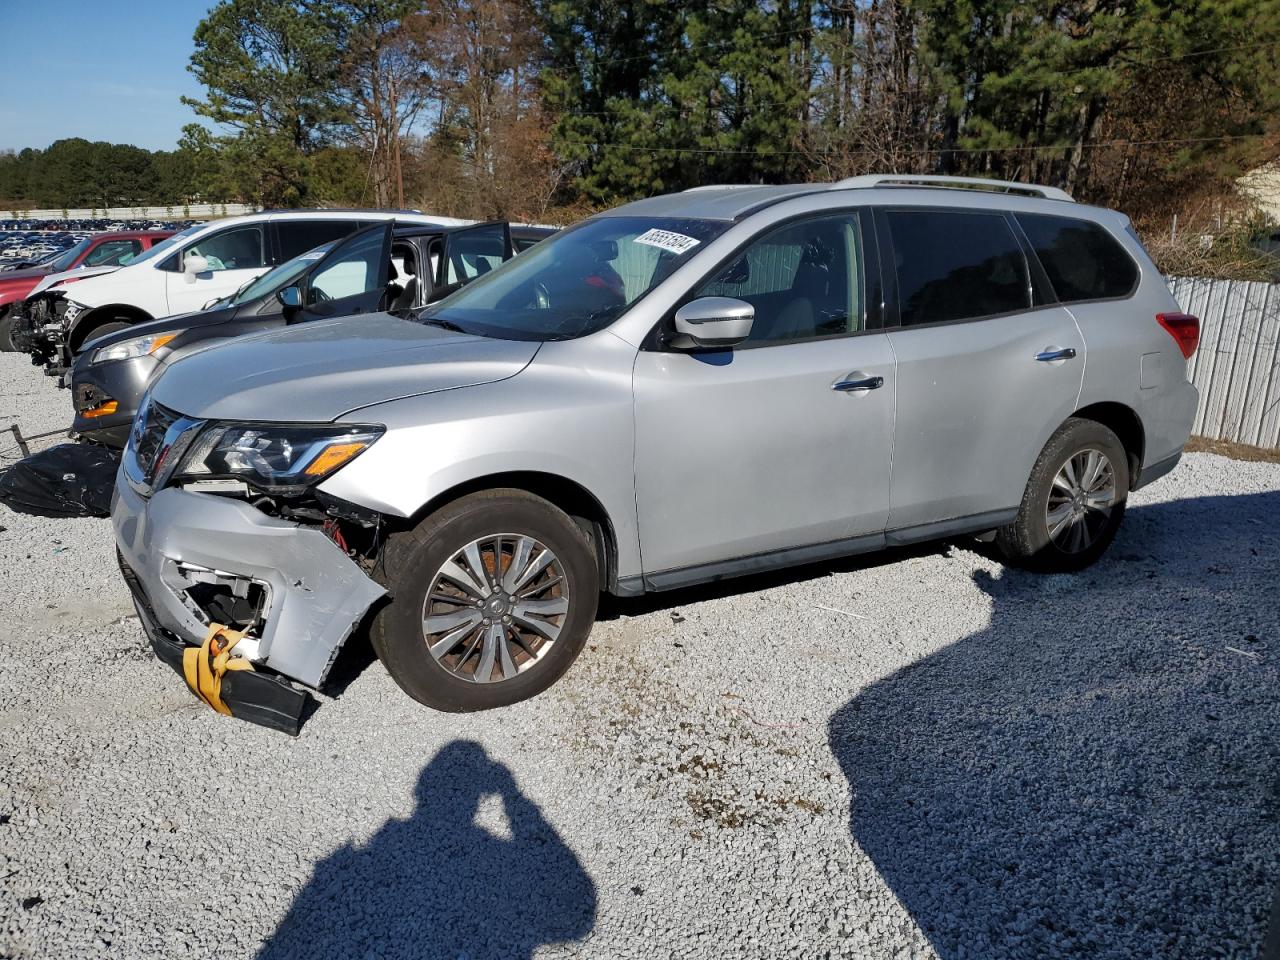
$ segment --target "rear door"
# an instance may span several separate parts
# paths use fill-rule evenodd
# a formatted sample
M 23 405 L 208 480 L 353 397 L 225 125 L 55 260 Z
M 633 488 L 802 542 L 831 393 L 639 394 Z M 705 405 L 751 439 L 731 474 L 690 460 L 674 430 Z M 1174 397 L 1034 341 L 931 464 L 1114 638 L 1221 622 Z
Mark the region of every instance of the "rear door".
M 300 287 L 304 308 L 293 317 L 291 323 L 327 317 L 337 317 L 376 311 L 382 308 L 389 284 L 391 239 L 395 222 L 388 220 L 357 232 L 337 245 L 309 271 Z
M 442 248 L 443 253 L 435 267 L 436 287 L 456 287 L 490 271 L 512 256 L 512 244 L 509 224 L 504 221 L 491 221 L 452 231 L 445 235 Z
M 1013 218 L 999 211 L 905 207 L 877 211 L 877 230 L 887 270 L 891 326 L 888 334 L 897 362 L 897 405 L 888 527 L 890 531 L 961 518 L 982 518 L 1018 507 L 1034 462 L 1051 434 L 1076 408 L 1085 364 L 1085 344 L 1071 313 L 1056 303 L 1038 263 L 1029 257 Z

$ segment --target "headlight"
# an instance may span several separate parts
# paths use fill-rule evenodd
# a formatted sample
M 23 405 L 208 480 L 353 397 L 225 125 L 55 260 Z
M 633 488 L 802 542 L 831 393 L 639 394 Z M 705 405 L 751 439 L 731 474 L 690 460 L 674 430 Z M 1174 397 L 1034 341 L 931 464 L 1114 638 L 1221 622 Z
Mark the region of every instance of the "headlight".
M 89 362 L 93 364 L 109 361 L 131 359 L 152 354 L 169 343 L 184 331 L 175 331 L 167 333 L 133 338 L 108 346 L 96 349 Z
M 186 479 L 236 478 L 269 492 L 285 493 L 298 492 L 321 481 L 369 447 L 385 430 L 377 425 L 338 425 L 330 424 L 310 426 L 252 424 L 212 424 L 196 439 L 174 473 L 171 482 Z

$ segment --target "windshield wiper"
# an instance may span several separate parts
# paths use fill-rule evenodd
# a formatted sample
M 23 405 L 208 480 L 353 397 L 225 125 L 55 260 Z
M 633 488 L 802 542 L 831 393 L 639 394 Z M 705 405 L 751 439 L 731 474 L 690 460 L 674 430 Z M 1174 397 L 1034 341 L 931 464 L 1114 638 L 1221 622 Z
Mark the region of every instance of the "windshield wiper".
M 466 334 L 469 332 L 465 328 L 453 321 L 440 317 L 429 317 L 421 315 L 416 316 L 417 321 L 425 325 L 434 326 L 454 332 Z

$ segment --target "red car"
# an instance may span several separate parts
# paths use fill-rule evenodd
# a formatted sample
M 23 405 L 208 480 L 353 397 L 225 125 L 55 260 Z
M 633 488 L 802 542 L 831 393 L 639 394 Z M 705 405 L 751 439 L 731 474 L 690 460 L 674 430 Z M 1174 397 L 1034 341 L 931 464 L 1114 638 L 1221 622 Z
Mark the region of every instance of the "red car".
M 86 267 L 118 266 L 171 235 L 172 231 L 121 231 L 94 234 L 50 260 L 37 266 L 0 274 L 0 351 L 11 351 L 15 349 L 10 339 L 14 305 L 22 302 L 45 275 Z

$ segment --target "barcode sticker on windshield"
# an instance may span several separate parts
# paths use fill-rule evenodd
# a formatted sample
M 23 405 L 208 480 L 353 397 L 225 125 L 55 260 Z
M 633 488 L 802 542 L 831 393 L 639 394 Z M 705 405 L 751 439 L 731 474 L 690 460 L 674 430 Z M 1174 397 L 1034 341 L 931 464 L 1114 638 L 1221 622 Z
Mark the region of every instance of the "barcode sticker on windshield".
M 633 242 L 652 246 L 672 252 L 678 255 L 683 254 L 699 244 L 699 240 L 682 234 L 654 228 L 649 230 L 635 238 Z

